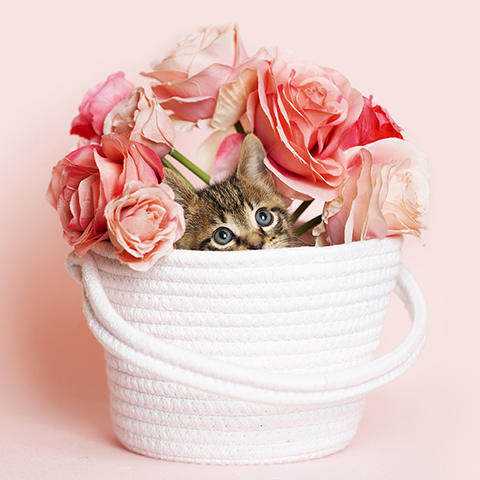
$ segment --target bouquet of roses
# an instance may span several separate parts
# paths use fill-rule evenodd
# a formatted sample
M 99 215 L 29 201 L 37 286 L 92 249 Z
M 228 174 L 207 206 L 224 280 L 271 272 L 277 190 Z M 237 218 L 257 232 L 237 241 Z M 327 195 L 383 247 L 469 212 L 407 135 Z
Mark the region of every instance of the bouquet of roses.
M 81 103 L 79 115 L 72 122 L 71 133 L 80 137 L 79 145 L 55 166 L 47 197 L 58 212 L 65 237 L 79 255 L 84 255 L 93 244 L 109 239 L 115 248 L 115 256 L 136 270 L 146 270 L 160 257 L 171 252 L 185 228 L 182 208 L 175 202 L 173 191 L 163 183 L 163 166 L 175 169 L 178 161 L 206 183 L 219 182 L 234 172 L 245 131 L 253 132 L 263 142 L 267 155 L 264 162 L 279 191 L 289 202 L 297 200 L 291 217 L 296 221 L 312 201 L 321 202 L 322 214 L 297 227 L 296 233 L 301 234 L 311 229 L 318 246 L 337 244 L 406 233 L 419 237 L 424 226 L 418 220 L 428 209 L 429 199 L 428 166 L 424 154 L 404 139 L 400 129 L 386 110 L 352 87 L 347 79 L 336 70 L 319 66 L 280 48 L 261 49 L 253 56 L 248 55 L 240 39 L 236 25 L 203 29 L 182 40 L 174 51 L 144 76 L 154 79 L 150 92 L 131 83 L 121 72 L 109 76 L 106 81 L 90 89 Z M 175 149 L 175 132 L 194 128 L 206 129 L 210 134 L 200 148 L 196 163 L 191 162 Z

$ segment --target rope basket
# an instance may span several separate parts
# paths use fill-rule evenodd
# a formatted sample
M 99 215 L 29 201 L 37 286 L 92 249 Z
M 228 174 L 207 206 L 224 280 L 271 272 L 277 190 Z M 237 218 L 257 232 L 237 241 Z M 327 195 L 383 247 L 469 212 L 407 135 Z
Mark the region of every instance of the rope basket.
M 163 460 L 228 465 L 282 463 L 319 458 L 343 449 L 353 438 L 360 420 L 367 392 L 385 384 L 401 374 L 415 362 L 426 340 L 427 312 L 424 298 L 416 281 L 401 263 L 401 236 L 321 248 L 305 247 L 286 249 L 232 252 L 207 252 L 176 250 L 145 273 L 135 272 L 114 258 L 112 246 L 107 242 L 98 243 L 83 259 L 72 253 L 68 258 L 69 272 L 83 285 L 85 314 L 92 332 L 105 348 L 114 429 L 121 442 L 132 451 Z M 408 336 L 396 350 L 380 358 L 375 356 L 390 296 L 394 289 L 404 302 L 412 319 L 412 327 Z

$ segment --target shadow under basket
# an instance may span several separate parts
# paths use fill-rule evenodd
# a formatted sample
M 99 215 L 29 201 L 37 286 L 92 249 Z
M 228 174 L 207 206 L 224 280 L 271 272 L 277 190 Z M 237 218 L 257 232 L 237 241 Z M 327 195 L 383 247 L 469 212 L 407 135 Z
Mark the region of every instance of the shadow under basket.
M 116 260 L 110 242 L 99 243 L 82 259 L 72 253 L 68 258 L 68 268 L 73 277 L 83 285 L 85 314 L 92 332 L 105 348 L 114 431 L 125 447 L 137 453 L 164 460 L 195 463 L 231 465 L 283 463 L 320 458 L 343 449 L 353 438 L 361 417 L 366 393 L 396 378 L 416 361 L 426 340 L 427 310 L 424 298 L 416 281 L 401 263 L 402 237 L 392 237 L 323 248 L 305 247 L 287 249 L 231 252 L 207 252 L 176 250 L 145 273 L 136 272 Z M 412 328 L 401 345 L 385 356 L 374 359 L 391 293 L 395 290 L 404 302 L 412 319 Z

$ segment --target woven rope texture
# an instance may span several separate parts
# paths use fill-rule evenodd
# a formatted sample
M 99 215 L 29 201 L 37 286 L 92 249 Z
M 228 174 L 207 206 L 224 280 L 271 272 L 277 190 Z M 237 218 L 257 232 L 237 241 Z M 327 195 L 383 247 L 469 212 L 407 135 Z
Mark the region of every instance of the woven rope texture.
M 175 251 L 145 273 L 135 272 L 116 260 L 108 243 L 101 243 L 82 259 L 72 254 L 67 261 L 70 272 L 84 286 L 84 309 L 90 328 L 105 348 L 114 426 L 117 436 L 127 448 L 152 457 L 193 463 L 238 464 L 278 463 L 317 458 L 340 450 L 348 444 L 356 432 L 367 392 L 386 383 L 402 373 L 416 360 L 425 342 L 427 313 L 423 296 L 411 274 L 401 264 L 401 238 L 388 238 L 326 248 L 306 247 L 291 249 L 239 252 L 211 252 Z M 389 299 L 394 287 L 406 305 L 414 323 L 409 336 L 394 352 L 374 360 Z

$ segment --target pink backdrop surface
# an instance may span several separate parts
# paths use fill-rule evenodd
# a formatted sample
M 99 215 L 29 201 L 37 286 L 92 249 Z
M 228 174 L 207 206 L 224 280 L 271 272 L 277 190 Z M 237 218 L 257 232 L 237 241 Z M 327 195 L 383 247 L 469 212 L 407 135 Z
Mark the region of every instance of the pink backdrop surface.
M 429 479 L 479 479 L 480 384 L 478 291 L 479 287 L 478 218 L 480 163 L 478 146 L 479 128 L 478 14 L 474 2 L 465 0 L 449 3 L 407 0 L 394 3 L 377 0 L 333 2 L 299 0 L 283 7 L 251 0 L 235 3 L 213 0 L 176 2 L 88 0 L 75 4 L 56 0 L 30 1 L 10 5 L 0 30 L 2 50 L 1 181 L 0 356 L 0 479 L 142 478 L 193 479 Z M 133 83 L 142 81 L 138 74 L 172 47 L 180 35 L 200 26 L 238 22 L 245 46 L 253 54 L 260 46 L 287 46 L 320 64 L 338 69 L 365 95 L 372 94 L 405 130 L 407 137 L 429 156 L 432 173 L 432 207 L 425 220 L 430 229 L 424 234 L 425 247 L 408 237 L 404 247 L 404 262 L 422 285 L 430 310 L 429 342 L 418 362 L 404 376 L 368 395 L 366 409 L 356 437 L 345 451 L 317 461 L 266 467 L 212 467 L 163 462 L 130 453 L 118 443 L 111 428 L 103 351 L 87 327 L 82 311 L 80 287 L 68 276 L 63 262 L 70 249 L 63 241 L 56 213 L 46 202 L 45 194 L 53 165 L 73 147 L 68 128 L 85 90 L 121 69 Z M 408 330 L 408 317 L 398 301 L 393 300 L 387 318 L 380 354 L 398 346 Z

